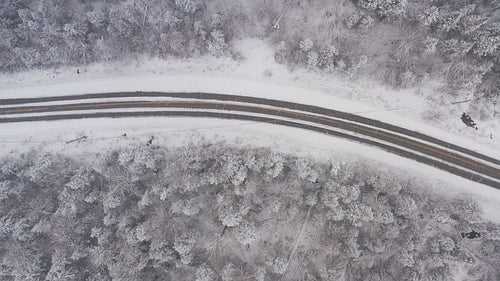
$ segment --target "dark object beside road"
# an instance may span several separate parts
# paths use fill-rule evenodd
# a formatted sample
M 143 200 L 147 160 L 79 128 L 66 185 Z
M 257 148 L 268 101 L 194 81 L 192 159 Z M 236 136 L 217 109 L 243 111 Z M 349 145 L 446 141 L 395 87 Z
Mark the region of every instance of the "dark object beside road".
M 463 233 L 462 231 L 461 236 L 463 238 L 473 239 L 481 237 L 481 234 L 477 232 L 473 231 L 470 232 L 466 233 Z
M 468 114 L 464 112 L 461 117 L 462 122 L 466 124 L 468 126 L 476 129 L 476 130 L 478 129 L 477 125 Z

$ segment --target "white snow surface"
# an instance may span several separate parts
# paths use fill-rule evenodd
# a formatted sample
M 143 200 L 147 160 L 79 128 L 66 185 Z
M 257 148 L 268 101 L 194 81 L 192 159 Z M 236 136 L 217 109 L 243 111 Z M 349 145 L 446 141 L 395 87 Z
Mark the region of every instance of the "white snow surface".
M 418 162 L 392 154 L 376 148 L 314 132 L 293 128 L 245 121 L 191 118 L 167 118 L 150 117 L 146 118 L 96 119 L 86 123 L 81 120 L 71 120 L 30 123 L 14 123 L 0 124 L 2 132 L 0 139 L 0 154 L 17 153 L 33 149 L 51 153 L 58 153 L 79 159 L 91 160 L 104 151 L 118 148 L 133 144 L 144 144 L 154 135 L 154 143 L 171 147 L 180 146 L 204 140 L 214 142 L 224 142 L 234 146 L 268 147 L 274 151 L 326 161 L 340 157 L 349 160 L 361 158 L 372 163 L 382 169 L 389 170 L 397 174 L 413 176 L 431 189 L 448 194 L 472 194 L 483 207 L 485 218 L 500 223 L 500 192 L 490 187 L 470 181 Z M 84 140 L 65 143 L 86 135 Z M 386 165 L 380 165 L 381 161 Z
M 283 100 L 314 105 L 359 114 L 427 134 L 500 159 L 500 141 L 499 120 L 490 121 L 477 132 L 464 126 L 459 119 L 462 109 L 462 103 L 451 109 L 448 101 L 441 105 L 445 117 L 440 124 L 430 124 L 422 115 L 424 111 L 437 106 L 434 101 L 411 91 L 425 91 L 423 88 L 396 92 L 366 81 L 349 81 L 317 73 L 312 70 L 298 70 L 291 72 L 283 66 L 274 63 L 273 53 L 266 43 L 256 39 L 246 39 L 235 45 L 245 59 L 241 61 L 209 57 L 187 60 L 163 60 L 143 58 L 114 64 L 103 64 L 81 67 L 80 74 L 76 74 L 76 67 L 0 76 L 0 98 L 32 97 L 125 91 L 167 91 L 186 92 L 197 91 L 226 94 L 236 94 Z M 0 124 L 0 155 L 25 151 L 33 148 L 76 156 L 89 157 L 105 150 L 135 142 L 145 142 L 153 135 L 156 141 L 165 145 L 180 145 L 202 138 L 214 141 L 219 140 L 235 144 L 268 147 L 282 152 L 325 160 L 340 153 L 345 157 L 364 157 L 375 164 L 378 160 L 387 164 L 386 169 L 407 173 L 420 177 L 431 187 L 441 191 L 473 194 L 483 205 L 485 217 L 500 223 L 500 191 L 462 178 L 423 164 L 385 152 L 379 149 L 337 138 L 298 129 L 258 123 L 224 120 L 184 118 L 126 118 L 122 119 L 102 119 Z M 66 144 L 66 142 L 84 135 L 87 139 Z M 489 133 L 496 137 L 489 138 Z
M 273 51 L 266 43 L 256 39 L 245 39 L 236 44 L 235 48 L 239 50 L 243 57 L 243 61 L 208 57 L 186 60 L 164 60 L 144 58 L 111 64 L 99 64 L 82 67 L 79 74 L 75 73 L 77 67 L 13 74 L 0 77 L 0 98 L 23 97 L 32 97 L 125 91 L 198 91 L 227 94 L 237 94 L 283 100 L 320 106 L 361 115 L 418 131 L 468 148 L 500 159 L 500 119 L 481 123 L 478 131 L 466 127 L 459 118 L 463 109 L 463 104 L 452 105 L 446 101 L 439 107 L 434 99 L 427 99 L 425 94 L 415 94 L 436 87 L 433 82 L 421 88 L 402 91 L 394 91 L 371 82 L 347 80 L 330 75 L 322 75 L 312 70 L 300 70 L 290 71 L 282 65 L 274 63 Z M 434 109 L 447 117 L 432 124 L 422 114 L 429 114 L 428 109 Z

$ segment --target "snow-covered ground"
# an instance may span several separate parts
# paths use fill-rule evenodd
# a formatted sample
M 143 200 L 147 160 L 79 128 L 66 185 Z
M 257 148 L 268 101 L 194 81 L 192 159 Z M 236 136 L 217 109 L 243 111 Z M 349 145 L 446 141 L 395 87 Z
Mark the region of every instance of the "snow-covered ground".
M 274 62 L 272 49 L 264 42 L 256 39 L 247 39 L 241 41 L 235 46 L 243 56 L 243 61 L 236 61 L 226 58 L 203 57 L 198 59 L 182 60 L 162 60 L 146 58 L 104 65 L 100 64 L 82 67 L 78 75 L 75 67 L 44 71 L 35 71 L 0 76 L 0 98 L 41 96 L 95 92 L 139 90 L 176 91 L 199 91 L 238 94 L 280 99 L 317 105 L 350 112 L 413 129 L 487 153 L 492 153 L 498 157 L 500 142 L 500 118 L 479 122 L 479 130 L 475 130 L 464 125 L 459 118 L 466 109 L 466 103 L 451 104 L 457 100 L 441 100 L 438 104 L 433 96 L 438 95 L 432 90 L 438 87 L 435 81 L 422 87 L 400 91 L 391 90 L 366 80 L 360 81 L 341 79 L 332 75 L 321 74 L 312 70 L 296 70 L 291 72 L 285 67 Z M 441 115 L 440 120 L 433 122 L 429 120 L 429 115 Z M 492 104 L 487 110 L 500 112 L 500 108 L 494 108 Z
M 465 127 L 459 120 L 464 104 L 451 105 L 452 100 L 443 102 L 439 105 L 432 99 L 426 98 L 432 86 L 396 92 L 366 81 L 349 81 L 304 70 L 289 71 L 283 66 L 274 63 L 272 50 L 264 43 L 258 40 L 245 40 L 236 45 L 245 59 L 241 61 L 208 57 L 189 60 L 171 60 L 143 59 L 105 65 L 94 65 L 80 68 L 80 74 L 76 74 L 76 67 L 47 71 L 34 71 L 0 77 L 0 98 L 45 96 L 120 91 L 197 91 L 246 95 L 284 100 L 315 105 L 358 114 L 422 132 L 500 159 L 500 120 L 491 120 L 481 125 L 478 131 Z M 125 145 L 131 142 L 145 142 L 153 135 L 158 142 L 170 145 L 178 145 L 201 137 L 246 145 L 267 146 L 283 152 L 324 159 L 341 152 L 345 157 L 357 157 L 361 155 L 371 161 L 381 161 L 387 163 L 387 168 L 428 178 L 428 184 L 444 191 L 475 192 L 487 210 L 486 214 L 489 219 L 500 221 L 500 191 L 449 174 L 440 170 L 366 146 L 314 133 L 271 125 L 237 121 L 182 118 L 150 118 L 128 119 L 108 119 L 78 120 L 28 123 L 0 124 L 0 154 L 23 151 L 33 147 L 48 151 L 80 155 L 93 155 L 109 147 Z M 441 123 L 430 124 L 426 118 L 429 108 L 442 114 Z M 82 135 L 87 136 L 87 140 L 65 143 Z M 417 91 L 425 92 L 419 95 Z
M 276 151 L 324 161 L 337 157 L 348 159 L 356 159 L 361 157 L 367 161 L 371 161 L 380 168 L 390 170 L 396 174 L 412 175 L 432 188 L 444 192 L 475 194 L 476 199 L 481 202 L 485 211 L 485 217 L 493 221 L 500 222 L 500 191 L 453 175 L 443 171 L 375 148 L 322 134 L 298 129 L 266 124 L 242 121 L 188 118 L 154 118 L 93 119 L 92 122 L 77 120 L 53 121 L 49 122 L 0 124 L 2 132 L 0 139 L 0 154 L 16 153 L 33 149 L 51 153 L 59 153 L 91 161 L 96 156 L 106 150 L 138 143 L 144 144 L 154 136 L 153 144 L 180 146 L 203 139 L 213 142 L 219 141 L 240 146 L 269 147 Z M 86 139 L 70 142 L 85 135 Z M 379 162 L 385 163 L 382 167 Z

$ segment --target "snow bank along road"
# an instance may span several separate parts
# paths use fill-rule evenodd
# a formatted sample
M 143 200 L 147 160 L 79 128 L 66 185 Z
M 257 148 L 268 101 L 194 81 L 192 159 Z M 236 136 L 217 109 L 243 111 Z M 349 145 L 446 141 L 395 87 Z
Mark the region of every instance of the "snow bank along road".
M 500 164 L 499 160 L 430 136 L 386 123 L 352 114 L 320 107 L 283 101 L 243 96 L 202 93 L 130 92 L 106 93 L 48 97 L 9 99 L 0 99 L 0 123 L 44 121 L 70 119 L 164 116 L 173 117 L 194 117 L 235 119 L 269 123 L 305 129 L 343 138 L 378 147 L 390 152 L 445 170 L 456 175 L 500 189 Z

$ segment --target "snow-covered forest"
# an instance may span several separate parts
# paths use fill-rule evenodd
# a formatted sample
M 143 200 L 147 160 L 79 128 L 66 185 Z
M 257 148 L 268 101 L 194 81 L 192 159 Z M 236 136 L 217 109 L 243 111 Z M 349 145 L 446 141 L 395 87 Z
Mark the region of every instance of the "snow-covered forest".
M 263 148 L 237 147 L 224 143 L 200 141 L 173 149 L 157 145 L 137 144 L 107 151 L 94 160 L 84 159 L 76 160 L 63 155 L 32 152 L 4 156 L 0 161 L 0 280 L 315 280 L 500 280 L 500 225 L 484 221 L 479 207 L 472 198 L 439 194 L 402 171 L 388 171 L 360 159 L 342 160 L 334 156 L 328 161 L 320 162 L 277 153 Z
M 412 87 L 430 78 L 444 80 L 445 86 L 437 93 L 467 98 L 490 99 L 498 95 L 500 86 L 500 3 L 495 0 L 420 0 L 416 1 L 398 0 L 342 0 L 336 1 L 314 0 L 136 0 L 41 0 L 2 0 L 0 4 L 0 71 L 7 72 L 67 65 L 83 66 L 89 63 L 123 59 L 145 54 L 160 58 L 177 57 L 187 58 L 207 54 L 238 59 L 240 54 L 232 48 L 233 40 L 250 37 L 257 37 L 269 41 L 275 48 L 275 60 L 292 68 L 301 67 L 348 77 L 368 77 L 396 88 Z
M 427 169 L 429 179 L 423 178 L 420 168 L 410 169 L 413 162 L 383 164 L 380 154 L 344 147 L 344 143 L 313 141 L 317 135 L 292 130 L 306 151 L 314 146 L 335 147 L 335 153 L 347 152 L 372 158 L 332 156 L 321 157 L 295 150 L 289 132 L 260 124 L 212 123 L 183 119 L 169 124 L 164 117 L 139 123 L 128 120 L 111 123 L 96 119 L 1 124 L 0 139 L 0 280 L 194 280 L 198 281 L 279 280 L 464 280 L 489 281 L 500 280 L 500 224 L 489 220 L 497 209 L 487 215 L 477 197 L 463 193 L 453 180 Z M 497 151 L 500 89 L 500 0 L 0 0 L 0 98 L 16 98 L 140 90 L 213 93 L 255 96 L 313 105 L 357 114 L 410 129 L 489 155 Z M 191 130 L 209 138 L 183 143 L 181 131 Z M 176 136 L 140 144 L 137 138 L 154 133 Z M 243 81 L 246 73 L 278 83 L 272 87 L 259 80 Z M 245 141 L 229 142 L 233 135 L 241 136 Z M 312 91 L 293 90 L 304 85 Z M 130 140 L 121 130 L 135 134 Z M 215 77 L 234 72 L 234 77 Z M 393 115 L 386 111 L 406 110 Z M 469 186 L 467 192 L 481 193 Z M 291 144 L 287 151 L 278 148 Z

